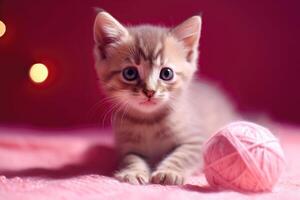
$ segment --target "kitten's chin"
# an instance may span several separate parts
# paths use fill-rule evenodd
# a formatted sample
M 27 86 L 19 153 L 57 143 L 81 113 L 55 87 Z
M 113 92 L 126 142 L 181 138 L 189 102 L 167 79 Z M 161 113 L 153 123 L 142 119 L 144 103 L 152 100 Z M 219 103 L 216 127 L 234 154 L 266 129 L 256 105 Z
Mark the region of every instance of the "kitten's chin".
M 134 102 L 132 102 L 131 107 L 135 110 L 141 113 L 152 113 L 156 112 L 160 110 L 164 107 L 165 103 L 160 101 L 150 100 L 152 101 L 145 100 L 144 101 Z

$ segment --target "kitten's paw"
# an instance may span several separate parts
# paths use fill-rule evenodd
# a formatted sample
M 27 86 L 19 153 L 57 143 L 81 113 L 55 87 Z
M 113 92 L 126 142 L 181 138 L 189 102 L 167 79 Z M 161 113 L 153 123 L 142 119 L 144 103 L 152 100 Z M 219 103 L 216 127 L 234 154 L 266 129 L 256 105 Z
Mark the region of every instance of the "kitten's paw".
M 172 185 L 182 185 L 184 182 L 184 176 L 178 172 L 173 170 L 157 170 L 159 171 L 154 171 L 151 176 L 151 182 L 155 184 Z
M 122 182 L 125 182 L 136 185 L 144 185 L 148 183 L 149 183 L 149 174 L 147 172 L 141 171 L 130 171 L 124 170 L 126 171 L 121 171 L 116 173 L 114 176 L 117 179 Z

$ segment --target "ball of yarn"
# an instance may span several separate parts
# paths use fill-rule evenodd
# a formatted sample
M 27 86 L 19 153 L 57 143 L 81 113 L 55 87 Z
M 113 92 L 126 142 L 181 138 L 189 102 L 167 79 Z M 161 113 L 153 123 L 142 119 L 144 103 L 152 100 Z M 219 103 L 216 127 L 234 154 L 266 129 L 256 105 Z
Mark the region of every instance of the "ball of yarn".
M 277 139 L 268 129 L 256 124 L 248 122 L 235 122 L 226 126 L 220 130 L 206 142 L 203 149 L 204 169 L 205 176 L 208 182 L 211 186 L 226 189 L 231 189 L 243 192 L 257 192 L 270 191 L 278 180 L 285 166 L 284 155 L 283 151 Z

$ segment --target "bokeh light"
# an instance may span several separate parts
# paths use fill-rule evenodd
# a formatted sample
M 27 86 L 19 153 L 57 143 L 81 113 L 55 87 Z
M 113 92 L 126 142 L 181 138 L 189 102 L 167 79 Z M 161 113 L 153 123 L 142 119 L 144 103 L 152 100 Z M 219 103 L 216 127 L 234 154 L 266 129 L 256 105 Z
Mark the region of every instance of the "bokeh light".
M 6 26 L 0 19 L 0 37 L 1 37 L 5 34 L 6 30 Z
M 35 63 L 37 64 L 32 65 L 29 72 L 29 76 L 32 81 L 36 83 L 42 83 L 47 79 L 48 75 L 48 70 L 46 66 L 44 64 L 40 63 Z

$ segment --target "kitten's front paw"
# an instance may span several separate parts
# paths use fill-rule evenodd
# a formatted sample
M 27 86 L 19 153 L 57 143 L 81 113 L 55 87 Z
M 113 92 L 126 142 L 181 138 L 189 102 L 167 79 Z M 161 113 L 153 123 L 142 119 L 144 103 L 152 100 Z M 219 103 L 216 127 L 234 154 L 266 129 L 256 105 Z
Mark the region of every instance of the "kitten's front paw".
M 115 178 L 122 182 L 125 182 L 136 185 L 143 185 L 148 183 L 149 181 L 149 175 L 148 173 L 144 171 L 130 170 L 125 170 L 123 171 L 118 172 L 114 175 L 115 177 Z
M 151 182 L 155 184 L 172 185 L 182 185 L 184 182 L 184 176 L 178 172 L 173 170 L 157 170 L 159 171 L 154 171 L 151 176 Z

